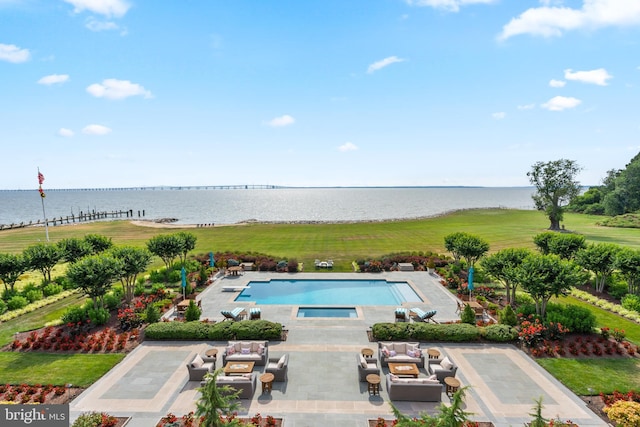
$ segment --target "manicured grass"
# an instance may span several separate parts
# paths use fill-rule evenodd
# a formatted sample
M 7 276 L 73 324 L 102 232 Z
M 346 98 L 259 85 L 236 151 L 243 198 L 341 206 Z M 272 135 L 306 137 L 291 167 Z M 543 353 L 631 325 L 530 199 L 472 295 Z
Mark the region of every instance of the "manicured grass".
M 4 322 L 0 324 L 0 347 L 13 342 L 13 335 L 17 332 L 23 332 L 38 329 L 46 325 L 46 323 L 59 319 L 68 308 L 74 305 L 79 305 L 87 299 L 83 294 L 74 294 L 32 312 L 20 316 L 14 319 Z
M 539 358 L 537 362 L 577 395 L 589 395 L 589 387 L 597 393 L 601 392 L 608 394 L 616 390 L 624 392 L 630 390 L 640 390 L 640 359 L 634 358 L 586 358 L 582 359 L 546 358 Z
M 604 310 L 589 303 L 571 296 L 557 298 L 558 302 L 580 306 L 588 309 L 596 316 L 596 327 L 609 327 L 612 331 L 615 329 L 621 329 L 625 331 L 626 335 L 626 340 L 640 346 L 640 325 L 630 320 L 624 318 L 614 313 Z
M 96 381 L 111 369 L 124 358 L 125 354 L 100 354 L 96 355 L 78 354 L 64 354 L 0 352 L 0 383 L 7 384 L 45 384 L 62 385 L 69 384 L 80 387 L 87 387 Z

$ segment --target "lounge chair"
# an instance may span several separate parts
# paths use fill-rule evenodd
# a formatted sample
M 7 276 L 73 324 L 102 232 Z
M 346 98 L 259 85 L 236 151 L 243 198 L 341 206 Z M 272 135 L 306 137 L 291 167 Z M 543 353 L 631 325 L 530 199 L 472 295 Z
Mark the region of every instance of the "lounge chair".
M 231 310 L 221 310 L 221 314 L 224 316 L 225 320 L 229 319 L 235 321 L 239 321 L 243 319 L 245 314 L 245 310 L 244 307 L 236 307 L 236 308 L 230 311 Z
M 398 322 L 406 322 L 409 320 L 408 317 L 408 311 L 406 308 L 400 307 L 395 309 L 395 321 Z
M 422 321 L 426 322 L 433 321 L 434 323 L 438 323 L 433 318 L 437 312 L 438 311 L 434 310 L 425 311 L 419 308 L 412 308 L 410 311 L 410 315 L 417 321 Z
M 261 309 L 258 307 L 251 307 L 249 311 L 249 319 L 252 320 L 256 320 L 261 318 Z

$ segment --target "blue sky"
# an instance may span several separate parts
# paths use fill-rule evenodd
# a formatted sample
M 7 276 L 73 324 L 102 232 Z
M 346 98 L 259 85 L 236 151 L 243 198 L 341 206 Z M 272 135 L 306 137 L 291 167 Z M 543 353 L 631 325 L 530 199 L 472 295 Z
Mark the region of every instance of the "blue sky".
M 578 178 L 583 185 L 598 185 L 609 169 L 621 169 L 640 149 L 640 0 L 233 0 L 0 0 L 0 139 L 2 143 L 0 189 L 36 189 L 38 166 L 45 177 L 44 188 L 72 188 L 186 185 L 263 184 L 299 186 L 458 185 L 505 186 L 529 185 L 526 174 L 535 162 L 568 158 L 584 167 Z

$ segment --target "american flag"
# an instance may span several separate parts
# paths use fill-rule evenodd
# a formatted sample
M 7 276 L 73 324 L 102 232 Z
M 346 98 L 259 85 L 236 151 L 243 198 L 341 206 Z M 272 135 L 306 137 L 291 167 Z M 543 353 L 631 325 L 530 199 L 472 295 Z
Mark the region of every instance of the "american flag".
M 38 173 L 38 180 L 40 185 L 42 185 L 44 181 L 44 179 L 45 179 L 43 174 L 39 172 Z
M 41 197 L 44 198 L 45 196 L 45 194 L 42 188 L 42 185 L 44 181 L 44 176 L 38 169 L 38 176 L 39 186 L 38 190 L 39 192 Z

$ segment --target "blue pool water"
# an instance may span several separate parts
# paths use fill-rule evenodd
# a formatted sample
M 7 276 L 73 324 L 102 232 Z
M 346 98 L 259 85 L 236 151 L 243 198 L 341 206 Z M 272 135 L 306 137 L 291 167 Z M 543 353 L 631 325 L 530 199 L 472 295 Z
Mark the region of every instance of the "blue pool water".
M 269 281 L 252 281 L 248 283 L 249 288 L 243 290 L 234 300 L 240 302 L 254 302 L 258 304 L 311 305 L 400 305 L 404 302 L 423 302 L 407 282 L 389 282 L 385 280 L 283 280 L 277 279 Z
M 297 316 L 299 318 L 357 318 L 357 312 L 355 308 L 343 308 L 321 307 L 301 307 L 298 309 Z

